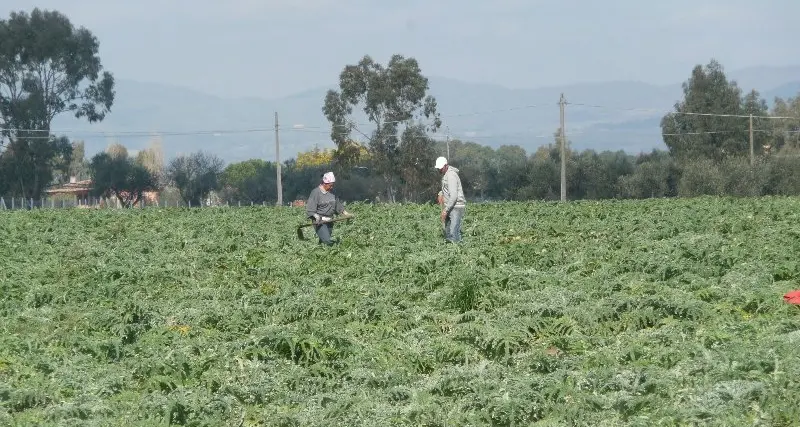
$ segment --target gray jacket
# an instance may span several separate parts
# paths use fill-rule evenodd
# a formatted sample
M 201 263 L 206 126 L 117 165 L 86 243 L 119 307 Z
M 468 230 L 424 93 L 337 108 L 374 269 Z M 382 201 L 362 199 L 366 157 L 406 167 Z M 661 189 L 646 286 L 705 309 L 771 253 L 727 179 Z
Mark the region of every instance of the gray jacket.
M 458 174 L 459 170 L 452 166 L 448 166 L 447 170 L 441 179 L 442 193 L 444 200 L 443 210 L 449 214 L 455 207 L 466 207 L 466 202 L 460 178 Z
M 329 192 L 323 193 L 322 189 L 317 185 L 311 192 L 306 204 L 307 217 L 313 217 L 315 213 L 321 216 L 332 217 L 334 213 L 341 214 L 344 212 L 344 207 L 340 200 L 336 196 L 333 192 Z

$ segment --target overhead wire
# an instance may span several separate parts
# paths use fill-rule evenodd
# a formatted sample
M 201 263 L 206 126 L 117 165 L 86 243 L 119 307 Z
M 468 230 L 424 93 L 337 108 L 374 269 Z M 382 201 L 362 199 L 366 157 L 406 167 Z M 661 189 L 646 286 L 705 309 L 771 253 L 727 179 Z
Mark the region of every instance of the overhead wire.
M 60 130 L 25 129 L 21 128 L 10 128 L 7 130 L 18 132 L 46 132 L 63 134 L 76 133 L 83 135 L 110 136 L 120 135 L 121 136 L 145 136 L 168 135 L 188 135 L 214 133 L 224 134 L 229 133 L 258 132 L 271 132 L 276 129 L 273 127 L 269 128 L 243 129 L 186 131 L 174 131 L 170 132 L 149 130 L 127 131 L 116 131 L 112 132 L 100 131 Z M 557 104 L 534 104 L 498 109 L 478 111 L 463 113 L 439 115 L 440 118 L 449 118 L 475 116 L 507 112 L 556 105 Z M 329 126 L 307 126 L 303 125 L 302 128 L 309 129 L 324 129 L 339 126 L 334 124 Z M 348 120 L 349 124 L 360 126 L 369 126 L 375 124 L 370 122 L 357 122 Z M 382 122 L 383 125 L 401 123 L 407 122 L 407 120 L 394 120 Z M 300 130 L 293 128 L 284 128 L 281 130 Z
M 597 135 L 611 133 L 629 135 L 656 136 L 682 136 L 724 134 L 743 132 L 747 130 L 729 130 L 661 133 L 655 128 L 653 133 L 642 130 L 596 129 L 590 131 L 580 130 L 569 131 L 566 136 L 585 135 Z M 529 131 L 504 132 L 500 133 L 478 129 L 470 132 L 475 134 L 459 138 L 450 137 L 455 140 L 485 139 L 509 137 L 513 136 L 541 139 L 556 138 L 555 134 L 540 134 L 539 132 Z M 130 137 L 190 136 L 201 135 L 218 135 L 239 133 L 243 132 L 225 132 L 221 133 L 199 132 L 176 132 L 172 133 L 141 134 L 111 134 L 97 135 L 115 139 Z M 318 134 L 327 134 L 330 132 L 311 129 L 287 129 L 288 131 Z M 58 136 L 35 136 L 23 137 L 27 140 L 57 140 Z M 765 133 L 776 132 L 772 129 L 753 129 L 753 133 Z M 790 134 L 800 133 L 800 130 L 781 130 L 777 132 Z M 446 135 L 438 134 L 429 135 L 434 139 L 446 138 Z M 354 127 L 354 130 L 366 138 L 371 139 L 368 135 Z M 330 142 L 328 139 L 323 142 Z
M 685 115 L 696 116 L 717 117 L 740 118 L 750 118 L 750 115 L 713 113 L 688 112 L 680 111 L 673 111 L 658 109 L 632 108 L 616 107 L 583 103 L 565 102 L 566 105 L 572 105 L 588 107 L 592 108 L 609 109 L 621 111 L 630 111 L 643 112 L 660 113 L 666 115 Z M 752 119 L 789 119 L 800 120 L 800 117 L 764 115 L 759 115 L 753 114 Z
M 176 131 L 141 130 L 121 131 L 101 131 L 58 129 L 43 130 L 36 129 L 9 128 L 5 131 L 34 133 L 39 132 L 66 135 L 71 134 L 86 137 L 104 137 L 108 138 L 212 135 L 217 136 L 236 134 L 274 132 L 276 127 L 266 127 L 264 128 L 192 130 Z M 665 110 L 646 108 L 615 107 L 611 106 L 576 102 L 564 102 L 568 105 L 623 111 L 630 111 L 669 114 L 713 117 L 750 118 L 750 115 L 711 113 L 669 111 Z M 349 119 L 345 125 L 332 124 L 324 126 L 318 126 L 280 127 L 280 131 L 291 131 L 329 133 L 332 128 L 344 126 L 357 132 L 369 139 L 370 137 L 360 130 L 359 126 L 375 126 L 372 122 L 360 123 Z M 440 119 L 463 117 L 478 116 L 560 105 L 556 102 L 524 105 L 513 107 L 461 113 L 440 115 Z M 710 131 L 667 133 L 659 133 L 664 136 L 696 135 L 739 132 L 730 130 Z M 753 115 L 752 119 L 787 120 L 800 120 L 800 117 L 765 115 Z M 605 131 L 596 129 L 589 132 L 576 130 L 567 133 L 568 135 L 587 134 Z M 490 138 L 508 134 L 499 134 L 495 133 L 491 135 L 471 135 L 465 138 Z M 54 135 L 48 136 L 29 136 L 25 139 L 55 139 Z M 382 125 L 407 122 L 405 120 L 384 121 Z M 550 138 L 554 135 L 537 135 L 533 138 Z M 635 132 L 622 130 L 614 130 L 614 132 L 630 134 Z M 753 132 L 772 132 L 768 129 L 754 129 Z M 648 132 L 641 132 L 642 135 L 652 135 Z M 527 132 L 518 132 L 515 134 L 527 134 Z M 477 134 L 481 130 L 472 130 Z M 783 131 L 793 133 L 795 131 Z

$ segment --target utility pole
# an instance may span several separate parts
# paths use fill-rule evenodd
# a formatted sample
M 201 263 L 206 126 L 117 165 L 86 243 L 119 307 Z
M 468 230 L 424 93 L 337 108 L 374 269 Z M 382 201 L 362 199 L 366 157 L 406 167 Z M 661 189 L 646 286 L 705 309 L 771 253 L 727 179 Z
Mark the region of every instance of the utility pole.
M 450 160 L 450 147 L 449 143 L 450 141 L 450 135 L 449 126 L 447 126 L 446 129 L 446 138 L 447 154 L 447 158 L 449 162 Z
M 560 149 L 561 165 L 561 201 L 566 201 L 566 152 L 565 129 L 565 100 L 563 92 L 559 101 L 560 109 L 560 115 L 561 145 Z
M 749 133 L 750 155 L 750 165 L 753 166 L 754 162 L 754 149 L 753 128 L 753 116 L 751 113 L 749 116 Z
M 275 123 L 274 127 L 275 135 L 276 162 L 277 178 L 277 206 L 282 206 L 282 186 L 281 171 L 280 156 L 279 145 L 280 147 L 279 138 L 279 126 L 278 115 L 277 110 L 274 114 L 275 118 Z

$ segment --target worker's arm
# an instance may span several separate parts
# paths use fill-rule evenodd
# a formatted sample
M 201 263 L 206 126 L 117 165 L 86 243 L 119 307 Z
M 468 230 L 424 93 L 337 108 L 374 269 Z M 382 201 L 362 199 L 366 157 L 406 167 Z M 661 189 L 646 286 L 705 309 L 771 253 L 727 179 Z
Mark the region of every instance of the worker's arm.
M 458 198 L 458 186 L 456 181 L 451 175 L 446 176 L 446 181 L 448 197 L 445 201 L 444 211 L 449 215 L 449 214 L 455 206 L 456 202 Z
M 315 188 L 311 193 L 307 201 L 306 206 L 306 210 L 308 218 L 313 218 L 317 221 L 319 221 L 320 217 L 316 212 L 318 203 L 318 199 L 319 195 Z

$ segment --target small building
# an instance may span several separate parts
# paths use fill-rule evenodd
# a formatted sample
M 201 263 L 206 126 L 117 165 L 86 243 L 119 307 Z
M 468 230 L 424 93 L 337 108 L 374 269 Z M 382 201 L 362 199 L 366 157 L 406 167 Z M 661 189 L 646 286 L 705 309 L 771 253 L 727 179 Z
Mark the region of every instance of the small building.
M 93 199 L 89 195 L 93 188 L 93 183 L 91 179 L 78 181 L 73 175 L 69 182 L 62 185 L 45 190 L 48 197 L 74 197 L 78 205 L 84 201 L 89 201 Z M 154 191 L 144 191 L 142 197 L 142 201 L 146 204 L 154 205 L 159 203 L 159 193 Z M 107 194 L 102 197 L 107 198 L 115 207 L 121 207 L 119 200 L 112 194 Z M 98 203 L 105 206 L 105 202 L 99 199 Z M 128 197 L 127 192 L 123 192 L 123 197 Z
M 69 182 L 57 187 L 55 187 L 45 190 L 45 192 L 49 197 L 62 196 L 74 196 L 76 200 L 81 200 L 88 199 L 92 188 L 92 180 L 90 179 L 78 181 L 73 175 Z

